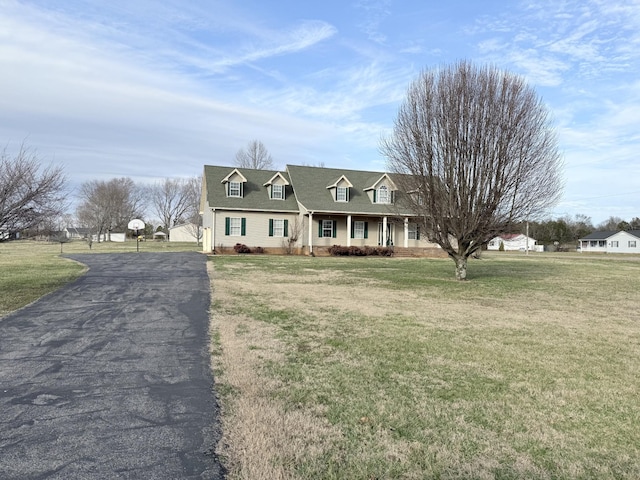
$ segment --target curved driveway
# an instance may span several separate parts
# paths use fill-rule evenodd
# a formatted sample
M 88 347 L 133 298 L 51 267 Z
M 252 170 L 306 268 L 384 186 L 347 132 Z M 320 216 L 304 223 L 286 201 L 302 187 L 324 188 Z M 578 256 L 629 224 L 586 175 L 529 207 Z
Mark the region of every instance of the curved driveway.
M 208 353 L 208 311 L 210 303 L 209 283 L 206 272 L 206 257 L 197 253 L 144 253 L 72 255 L 68 257 L 88 265 L 89 271 L 83 277 L 33 304 L 0 320 L 0 479 L 221 479 L 223 472 L 213 452 L 219 437 L 218 417 Z

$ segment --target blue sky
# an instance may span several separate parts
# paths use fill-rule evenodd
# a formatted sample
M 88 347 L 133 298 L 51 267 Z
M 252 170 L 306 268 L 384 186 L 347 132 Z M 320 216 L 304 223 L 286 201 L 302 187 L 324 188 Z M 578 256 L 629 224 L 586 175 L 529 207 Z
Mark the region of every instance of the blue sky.
M 203 164 L 232 165 L 236 152 L 253 139 L 263 141 L 280 169 L 292 163 L 384 171 L 386 162 L 379 152 L 379 142 L 390 130 L 408 85 L 420 71 L 464 59 L 495 65 L 523 76 L 545 101 L 553 116 L 565 162 L 565 189 L 562 201 L 548 216 L 586 214 L 597 224 L 613 215 L 629 220 L 640 215 L 640 0 L 461 1 L 401 0 L 354 0 L 313 2 L 258 0 L 190 0 L 28 1 L 0 0 L 0 144 L 14 151 L 25 140 L 47 162 L 64 165 L 73 186 L 87 180 L 127 176 L 141 182 L 200 174 Z

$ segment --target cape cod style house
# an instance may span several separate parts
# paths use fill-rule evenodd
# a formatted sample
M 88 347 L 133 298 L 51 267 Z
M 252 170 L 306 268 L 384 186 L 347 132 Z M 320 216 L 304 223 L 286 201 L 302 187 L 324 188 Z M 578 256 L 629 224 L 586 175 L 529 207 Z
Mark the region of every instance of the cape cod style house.
M 259 170 L 222 166 L 204 166 L 201 202 L 203 234 L 203 252 L 229 253 L 237 243 L 253 248 L 260 247 L 267 253 L 326 254 L 329 247 L 339 245 L 348 247 L 391 246 L 395 252 L 416 255 L 444 256 L 444 252 L 436 244 L 430 243 L 422 236 L 416 217 L 396 201 L 405 193 L 399 191 L 390 174 L 379 172 L 287 165 L 284 171 Z

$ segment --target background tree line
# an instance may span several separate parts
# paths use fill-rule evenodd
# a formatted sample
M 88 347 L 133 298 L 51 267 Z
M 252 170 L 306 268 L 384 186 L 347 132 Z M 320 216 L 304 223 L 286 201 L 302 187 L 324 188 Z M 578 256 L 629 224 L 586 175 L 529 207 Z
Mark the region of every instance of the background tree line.
M 192 225 L 194 238 L 199 238 L 201 221 L 199 210 L 202 177 L 160 179 L 152 184 L 139 184 L 126 177 L 103 180 L 93 180 L 83 183 L 75 194 L 68 192 L 66 177 L 62 168 L 43 165 L 35 150 L 23 144 L 13 156 L 6 147 L 0 154 L 0 241 L 12 238 L 17 231 L 33 236 L 40 234 L 46 236 L 65 227 L 85 227 L 100 238 L 108 236 L 110 232 L 127 232 L 127 223 L 134 218 L 142 218 L 147 225 L 146 236 L 155 232 L 149 221 L 158 222 L 157 228 L 168 234 L 171 227 L 182 224 Z M 640 217 L 634 217 L 628 221 L 614 216 L 594 226 L 592 219 L 583 213 L 572 217 L 568 215 L 555 219 L 542 219 L 528 222 L 529 235 L 540 244 L 551 245 L 557 243 L 568 248 L 575 245 L 579 239 L 595 231 L 640 230 Z M 235 164 L 240 167 L 267 169 L 273 168 L 273 159 L 262 142 L 254 140 L 236 154 Z M 527 221 L 513 223 L 504 233 L 527 233 Z M 68 211 L 75 196 L 77 201 L 74 215 Z
M 148 220 L 148 212 L 160 222 L 159 229 L 168 235 L 171 227 L 183 224 L 194 225 L 194 237 L 198 238 L 197 232 L 201 223 L 199 212 L 201 181 L 200 177 L 182 178 L 166 178 L 158 181 L 151 185 L 138 185 L 129 178 L 124 177 L 107 180 L 95 180 L 82 183 L 79 192 L 79 203 L 76 210 L 76 216 L 80 225 L 89 228 L 97 237 L 99 242 L 101 238 L 109 239 L 110 232 L 126 232 L 129 221 L 135 218 Z M 154 233 L 148 230 L 144 232 L 148 235 Z
M 535 239 L 538 244 L 549 245 L 553 245 L 557 242 L 560 246 L 571 247 L 576 245 L 579 239 L 584 237 L 596 231 L 617 231 L 640 230 L 640 217 L 634 217 L 629 221 L 613 216 L 606 220 L 594 226 L 590 217 L 582 214 L 578 214 L 572 217 L 568 215 L 563 216 L 556 219 L 548 219 L 529 222 L 528 229 L 530 237 Z M 518 223 L 513 233 L 526 233 L 527 227 L 526 222 Z
M 63 167 L 45 166 L 35 149 L 22 144 L 14 154 L 6 146 L 0 153 L 0 241 L 13 239 L 21 236 L 50 238 L 57 235 L 66 227 L 77 227 L 88 228 L 92 235 L 108 239 L 110 232 L 127 232 L 128 222 L 134 218 L 158 221 L 160 228 L 168 234 L 171 227 L 182 224 L 195 224 L 193 235 L 197 238 L 201 222 L 199 212 L 201 177 L 161 179 L 152 184 L 138 184 L 130 178 L 124 177 L 107 180 L 92 180 L 83 183 L 76 192 L 70 192 Z M 69 212 L 76 199 L 75 216 Z

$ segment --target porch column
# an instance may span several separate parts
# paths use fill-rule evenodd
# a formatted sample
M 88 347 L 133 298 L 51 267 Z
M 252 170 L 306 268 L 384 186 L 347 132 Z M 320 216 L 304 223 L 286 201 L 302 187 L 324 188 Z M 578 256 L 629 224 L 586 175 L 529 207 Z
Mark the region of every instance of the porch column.
M 349 215 L 347 217 L 347 247 L 350 247 L 351 245 L 351 227 L 352 217 L 353 216 Z
M 312 254 L 313 252 L 313 213 L 309 212 L 308 236 L 309 254 Z
M 404 247 L 407 248 L 408 248 L 408 228 L 409 222 L 407 217 L 405 217 L 404 220 Z
M 382 243 L 383 241 L 382 246 L 387 246 L 387 235 L 388 229 L 387 216 L 383 217 L 383 222 Z

